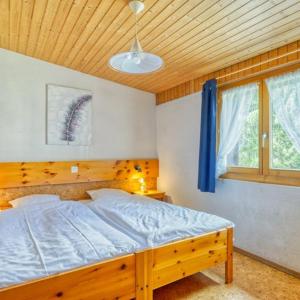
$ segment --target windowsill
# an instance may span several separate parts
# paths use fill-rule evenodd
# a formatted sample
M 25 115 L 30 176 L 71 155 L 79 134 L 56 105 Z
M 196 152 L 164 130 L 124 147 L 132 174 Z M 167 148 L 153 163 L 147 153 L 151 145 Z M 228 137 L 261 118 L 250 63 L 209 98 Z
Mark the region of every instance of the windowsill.
M 253 182 L 269 184 L 285 185 L 290 186 L 300 186 L 300 177 L 282 176 L 274 175 L 264 175 L 245 173 L 240 173 L 228 172 L 220 177 L 220 178 L 225 179 L 229 179 L 236 180 Z M 290 171 L 283 171 L 288 173 Z M 292 170 L 291 173 L 295 173 Z

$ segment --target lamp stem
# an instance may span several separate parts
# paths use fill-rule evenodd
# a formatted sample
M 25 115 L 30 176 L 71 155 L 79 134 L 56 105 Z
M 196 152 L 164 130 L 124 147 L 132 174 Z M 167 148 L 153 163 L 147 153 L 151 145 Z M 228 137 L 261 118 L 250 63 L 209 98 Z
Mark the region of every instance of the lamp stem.
M 137 14 L 135 14 L 135 36 L 137 40 L 138 38 L 138 31 L 137 18 Z
M 135 37 L 133 41 L 133 43 L 131 47 L 131 52 L 135 52 L 139 53 L 143 52 L 143 50 L 138 39 L 138 18 L 137 13 L 134 13 L 135 17 Z

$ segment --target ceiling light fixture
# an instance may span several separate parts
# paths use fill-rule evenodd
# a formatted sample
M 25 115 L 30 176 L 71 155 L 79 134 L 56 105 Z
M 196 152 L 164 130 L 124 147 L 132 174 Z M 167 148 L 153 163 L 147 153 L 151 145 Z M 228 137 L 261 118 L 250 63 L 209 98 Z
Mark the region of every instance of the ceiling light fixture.
M 144 10 L 144 5 L 143 1 L 137 0 L 132 0 L 129 2 L 129 6 L 135 16 L 135 37 L 132 44 L 131 48 L 129 52 L 125 52 L 119 53 L 110 58 L 109 63 L 110 67 L 115 70 L 121 72 L 132 74 L 144 74 L 154 72 L 160 69 L 163 65 L 163 60 L 158 56 L 148 52 L 144 52 L 142 48 L 138 39 L 138 31 L 137 18 L 138 14 Z

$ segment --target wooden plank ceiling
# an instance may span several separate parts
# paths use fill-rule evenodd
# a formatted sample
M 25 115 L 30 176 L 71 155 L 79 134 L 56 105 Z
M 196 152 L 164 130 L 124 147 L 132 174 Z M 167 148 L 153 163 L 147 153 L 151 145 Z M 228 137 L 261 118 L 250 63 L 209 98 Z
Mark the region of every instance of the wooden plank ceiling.
M 0 47 L 103 78 L 155 93 L 160 92 L 189 80 L 225 67 L 299 39 L 300 35 L 300 0 L 151 0 L 145 0 L 145 11 L 139 16 L 140 40 L 145 51 L 152 52 L 162 57 L 165 62 L 164 70 L 148 75 L 128 75 L 115 72 L 108 67 L 108 60 L 113 54 L 129 50 L 134 34 L 134 17 L 129 9 L 126 0 L 0 0 Z
M 286 70 L 286 72 L 300 68 L 300 40 L 296 41 L 253 57 L 243 61 L 193 79 L 192 79 L 163 91 L 156 94 L 156 101 L 157 105 L 195 93 L 200 91 L 205 82 L 210 79 L 216 79 L 219 87 L 223 85 L 239 81 L 259 75 L 269 73 L 275 70 Z

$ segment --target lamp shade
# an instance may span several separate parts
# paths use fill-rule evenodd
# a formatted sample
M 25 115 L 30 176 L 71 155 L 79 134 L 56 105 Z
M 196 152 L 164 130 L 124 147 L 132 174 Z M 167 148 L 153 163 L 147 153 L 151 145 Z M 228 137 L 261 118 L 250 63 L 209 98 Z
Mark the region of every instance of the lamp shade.
M 113 70 L 125 73 L 132 74 L 145 74 L 157 71 L 163 66 L 163 60 L 158 56 L 154 54 L 148 52 L 144 52 L 138 39 L 137 15 L 144 10 L 144 5 L 143 1 L 139 0 L 129 0 L 129 6 L 135 16 L 135 35 L 130 51 L 126 52 L 122 52 L 115 55 L 111 57 L 109 61 L 109 65 Z
M 109 61 L 109 65 L 115 70 L 121 72 L 133 74 L 142 74 L 154 72 L 160 69 L 163 65 L 163 61 L 160 57 L 155 55 L 151 53 L 141 51 L 134 51 L 136 52 L 128 51 L 130 52 L 125 52 L 114 55 Z

